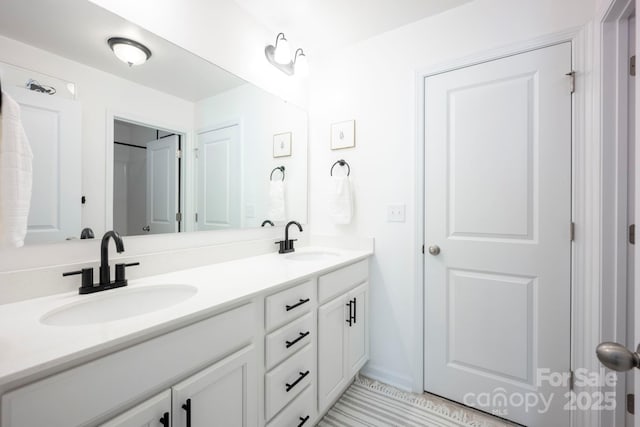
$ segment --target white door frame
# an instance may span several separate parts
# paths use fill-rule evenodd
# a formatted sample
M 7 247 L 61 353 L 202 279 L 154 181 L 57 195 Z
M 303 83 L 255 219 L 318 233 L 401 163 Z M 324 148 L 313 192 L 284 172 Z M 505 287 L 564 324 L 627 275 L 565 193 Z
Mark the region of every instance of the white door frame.
M 181 227 L 181 232 L 194 231 L 193 215 L 195 211 L 194 194 L 190 191 L 193 187 L 194 177 L 190 171 L 194 170 L 194 159 L 184 154 L 194 152 L 195 145 L 193 132 L 180 126 L 173 126 L 169 123 L 158 123 L 158 120 L 140 115 L 135 113 L 107 110 L 106 115 L 105 144 L 105 170 L 106 174 L 105 187 L 105 220 L 104 224 L 105 230 L 111 230 L 113 226 L 113 203 L 114 181 L 113 173 L 114 153 L 114 126 L 116 120 L 179 134 L 182 138 L 182 164 L 180 192 L 181 192 L 180 209 L 183 215 L 183 221 Z M 141 237 L 145 236 L 131 236 L 130 238 Z
M 576 88 L 572 103 L 572 216 L 576 226 L 576 237 L 572 247 L 571 344 L 571 365 L 573 370 L 583 368 L 590 372 L 597 372 L 600 366 L 595 356 L 595 348 L 600 341 L 600 211 L 601 180 L 600 169 L 601 153 L 599 149 L 600 139 L 594 122 L 593 99 L 595 80 L 593 64 L 593 29 L 591 25 L 489 51 L 420 71 L 416 73 L 416 179 L 416 201 L 418 208 L 416 219 L 415 250 L 416 256 L 415 311 L 415 323 L 413 381 L 413 390 L 421 393 L 424 389 L 424 257 L 422 250 L 424 243 L 424 166 L 424 142 L 425 134 L 424 99 L 425 77 L 564 42 L 572 42 L 572 62 L 576 75 Z M 571 426 L 599 426 L 600 417 L 596 411 L 574 411 L 571 417 Z M 599 391 L 586 385 L 575 386 L 575 393 Z
M 627 342 L 627 291 L 628 221 L 627 217 L 628 173 L 627 155 L 628 147 L 628 53 L 629 49 L 628 40 L 629 33 L 628 18 L 635 8 L 637 0 L 612 0 L 599 16 L 599 42 L 597 46 L 597 58 L 600 62 L 599 91 L 596 95 L 599 117 L 602 152 L 602 214 L 601 269 L 602 297 L 601 340 L 618 342 L 624 345 L 631 344 Z M 602 425 L 625 425 L 626 411 L 626 374 L 619 374 L 617 385 L 604 391 L 615 391 L 619 405 L 615 414 L 602 414 Z M 630 348 L 636 348 L 634 343 Z

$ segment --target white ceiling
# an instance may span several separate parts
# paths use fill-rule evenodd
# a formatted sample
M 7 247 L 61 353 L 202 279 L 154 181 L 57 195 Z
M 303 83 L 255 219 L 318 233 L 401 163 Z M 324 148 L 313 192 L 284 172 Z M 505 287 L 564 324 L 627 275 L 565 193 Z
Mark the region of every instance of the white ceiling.
M 302 45 L 305 51 L 315 50 L 319 52 L 351 44 L 459 6 L 472 0 L 234 0 L 242 7 L 264 25 L 274 31 L 274 42 L 277 32 L 284 32 L 292 41 L 292 48 Z
M 129 80 L 190 101 L 196 101 L 243 84 L 243 80 L 197 56 L 87 1 L 67 0 L 0 0 L 0 34 Z M 116 58 L 107 45 L 107 39 L 114 36 L 129 37 L 151 48 L 152 56 L 148 62 L 143 65 L 131 68 Z M 66 76 L 55 76 L 62 79 Z

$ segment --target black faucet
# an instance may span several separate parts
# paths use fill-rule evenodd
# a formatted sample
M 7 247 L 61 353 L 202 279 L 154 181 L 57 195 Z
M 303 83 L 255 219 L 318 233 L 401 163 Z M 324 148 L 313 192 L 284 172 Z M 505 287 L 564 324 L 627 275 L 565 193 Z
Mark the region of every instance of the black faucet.
M 293 252 L 295 251 L 293 242 L 298 239 L 289 239 L 289 227 L 292 225 L 296 225 L 301 233 L 303 230 L 302 226 L 298 222 L 294 221 L 291 221 L 286 224 L 285 229 L 285 239 L 275 243 L 280 245 L 279 252 L 281 254 Z
M 273 228 L 274 224 L 271 220 L 267 219 L 262 222 L 261 227 L 266 227 L 264 226 L 268 224 L 271 225 Z
M 116 249 L 118 253 L 124 252 L 124 245 L 121 236 L 116 232 L 112 230 L 105 233 L 101 242 L 101 262 L 99 270 L 100 279 L 98 284 L 93 284 L 93 268 L 84 268 L 78 271 L 63 273 L 63 276 L 78 275 L 82 274 L 82 284 L 79 290 L 79 294 L 86 294 L 126 286 L 128 283 L 125 277 L 125 267 L 140 265 L 138 262 L 125 264 L 125 263 L 116 264 L 115 269 L 115 280 L 111 283 L 110 274 L 110 267 L 108 261 L 108 253 L 109 241 L 112 237 L 116 245 Z

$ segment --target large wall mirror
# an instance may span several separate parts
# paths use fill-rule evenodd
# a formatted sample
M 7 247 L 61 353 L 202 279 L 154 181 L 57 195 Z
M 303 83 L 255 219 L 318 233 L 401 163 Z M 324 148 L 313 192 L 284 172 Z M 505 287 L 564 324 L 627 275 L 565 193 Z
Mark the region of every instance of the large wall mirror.
M 0 76 L 3 90 L 20 103 L 24 126 L 34 154 L 32 200 L 26 244 L 38 244 L 90 237 L 89 227 L 96 237 L 112 228 L 127 236 L 193 231 L 250 228 L 291 219 L 307 222 L 307 113 L 197 56 L 85 0 L 0 0 Z M 151 55 L 145 63 L 131 66 L 117 58 L 107 42 L 112 37 L 128 38 L 149 48 Z

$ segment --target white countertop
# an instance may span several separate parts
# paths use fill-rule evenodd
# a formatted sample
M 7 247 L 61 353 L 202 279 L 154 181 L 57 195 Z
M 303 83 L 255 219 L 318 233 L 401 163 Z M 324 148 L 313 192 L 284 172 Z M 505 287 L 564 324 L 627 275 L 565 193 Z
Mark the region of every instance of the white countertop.
M 87 295 L 80 295 L 76 292 L 60 294 L 0 306 L 0 387 L 38 377 L 56 370 L 109 352 L 194 322 L 260 294 L 269 294 L 292 283 L 357 261 L 372 255 L 371 250 L 350 250 L 330 248 L 308 247 L 297 249 L 296 253 L 319 251 L 335 252 L 340 256 L 310 261 L 291 260 L 284 256 L 274 253 L 164 274 L 130 281 L 128 287 Z M 73 303 L 124 289 L 160 284 L 187 284 L 197 287 L 198 291 L 193 297 L 167 308 L 141 315 L 103 323 L 77 326 L 52 326 L 41 323 L 40 318 L 48 312 Z

